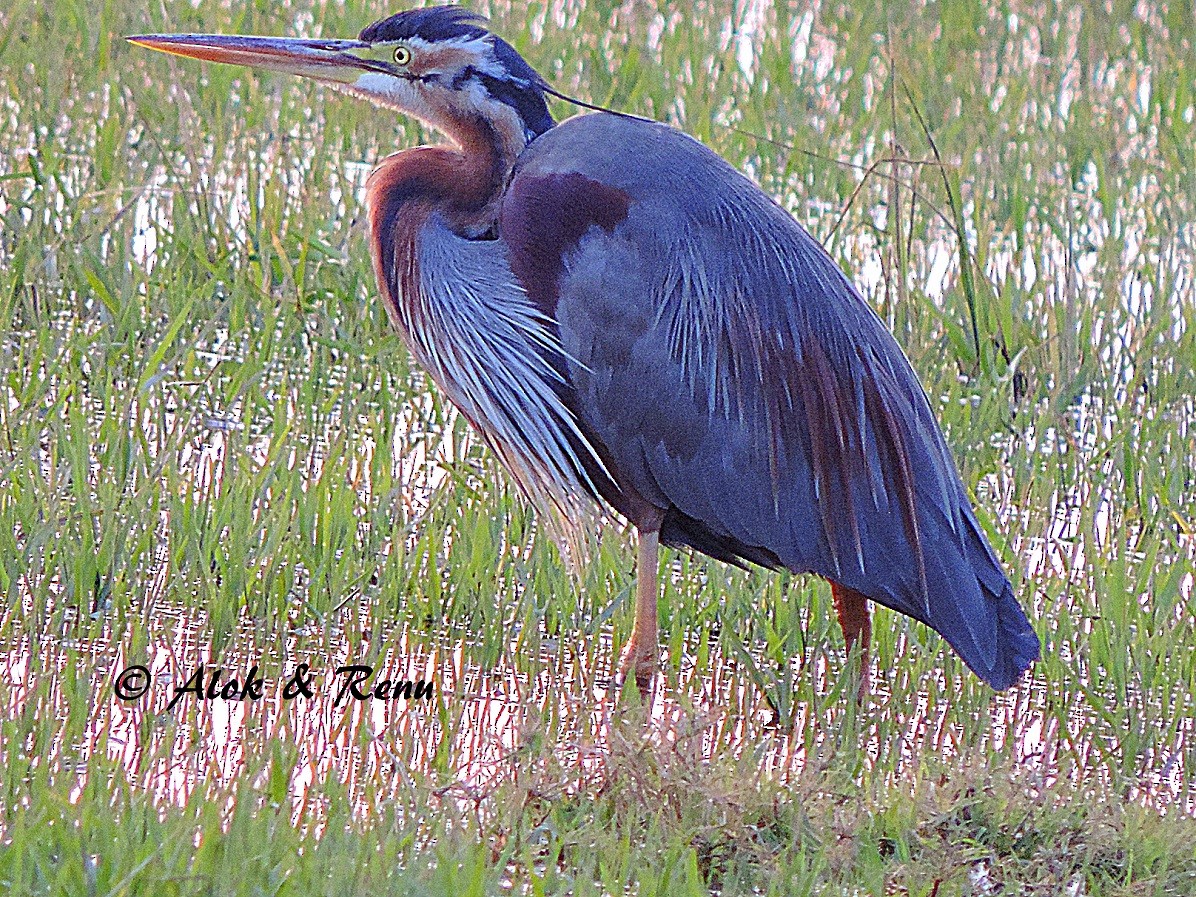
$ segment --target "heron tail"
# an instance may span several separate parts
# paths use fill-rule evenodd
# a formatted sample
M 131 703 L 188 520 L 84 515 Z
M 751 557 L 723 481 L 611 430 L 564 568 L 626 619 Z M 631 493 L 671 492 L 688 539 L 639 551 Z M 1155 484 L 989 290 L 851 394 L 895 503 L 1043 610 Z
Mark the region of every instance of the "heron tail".
M 1040 642 L 1021 606 L 1014 597 L 1012 588 L 1006 580 L 1004 591 L 998 595 L 985 595 L 995 604 L 996 618 L 996 647 L 990 668 L 982 669 L 969 663 L 976 672 L 995 689 L 1004 690 L 1013 685 L 1040 655 Z
M 931 597 L 932 620 L 928 622 L 943 635 L 971 669 L 996 690 L 1004 690 L 1013 685 L 1040 655 L 1039 640 L 993 552 L 974 520 L 969 513 L 963 544 L 956 543 L 955 550 L 947 553 L 955 560 L 941 571 L 946 575 L 940 582 L 939 598 Z

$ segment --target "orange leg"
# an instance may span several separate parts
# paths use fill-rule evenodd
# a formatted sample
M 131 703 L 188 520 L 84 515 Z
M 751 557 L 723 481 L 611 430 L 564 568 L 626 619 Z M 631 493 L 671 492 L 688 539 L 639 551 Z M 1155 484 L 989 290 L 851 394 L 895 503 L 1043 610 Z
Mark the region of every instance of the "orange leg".
M 861 702 L 869 690 L 870 682 L 870 669 L 869 658 L 872 627 L 870 613 L 866 596 L 839 583 L 831 582 L 833 600 L 844 636 L 849 657 L 859 643 L 858 668 L 859 681 L 857 697 Z
M 633 673 L 641 694 L 647 694 L 657 669 L 659 660 L 657 608 L 659 529 L 639 529 L 637 553 L 637 570 L 635 618 L 632 634 L 621 654 L 616 682 L 620 687 L 629 673 Z

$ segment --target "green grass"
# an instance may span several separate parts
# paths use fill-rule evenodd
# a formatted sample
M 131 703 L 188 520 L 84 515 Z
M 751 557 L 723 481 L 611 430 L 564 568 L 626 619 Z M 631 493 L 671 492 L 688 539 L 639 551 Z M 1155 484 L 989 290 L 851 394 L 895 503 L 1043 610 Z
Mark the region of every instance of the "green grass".
M 358 3 L 127 4 L 12 0 L 0 9 L 0 421 L 0 886 L 17 894 L 605 893 L 954 894 L 997 892 L 1101 895 L 1196 894 L 1196 730 L 1196 406 L 1196 28 L 1190 3 L 936 4 L 909 9 L 859 2 L 769 9 L 754 32 L 748 7 L 701 5 L 492 6 L 493 26 L 565 92 L 675 122 L 751 173 L 826 244 L 893 328 L 925 383 L 982 517 L 1045 644 L 1033 681 L 995 700 L 933 633 L 881 610 L 875 658 L 882 701 L 856 712 L 826 586 L 803 578 L 740 572 L 673 554 L 662 613 L 668 699 L 646 726 L 631 700 L 607 726 L 600 698 L 612 651 L 629 635 L 632 556 L 621 533 L 608 527 L 575 579 L 497 464 L 428 388 L 376 301 L 359 194 L 367 168 L 392 150 L 435 138 L 411 123 L 299 81 L 165 58 L 124 44 L 121 35 L 158 31 L 349 35 L 392 9 Z M 325 705 L 253 706 L 230 737 L 225 707 L 165 709 L 165 686 L 145 705 L 114 699 L 113 676 L 133 661 L 178 671 L 205 661 L 277 676 L 303 658 L 322 670 L 351 658 L 432 675 L 440 691 L 432 704 L 353 714 Z M 739 66 L 739 34 L 754 35 L 752 77 Z

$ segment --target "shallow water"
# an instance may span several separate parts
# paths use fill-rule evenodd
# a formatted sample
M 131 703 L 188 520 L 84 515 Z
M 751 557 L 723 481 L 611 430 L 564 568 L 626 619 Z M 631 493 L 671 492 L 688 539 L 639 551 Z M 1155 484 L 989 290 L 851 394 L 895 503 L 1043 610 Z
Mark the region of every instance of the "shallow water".
M 163 86 L 149 79 L 155 63 L 129 55 L 130 81 L 47 101 L 44 86 L 4 100 L 0 149 L 0 267 L 14 278 L 0 374 L 6 551 L 0 723 L 54 719 L 53 739 L 27 747 L 65 776 L 121 776 L 167 805 L 244 775 L 279 744 L 296 755 L 288 786 L 300 819 L 311 784 L 334 776 L 354 795 L 400 794 L 414 777 L 434 780 L 461 807 L 552 753 L 583 790 L 599 779 L 622 713 L 609 691 L 610 663 L 625 625 L 629 548 L 603 561 L 604 579 L 541 596 L 533 565 L 548 563 L 474 443 L 407 364 L 376 319 L 360 213 L 364 177 L 381 154 L 418 141 L 412 128 L 362 115 L 354 139 L 334 124 L 351 113 L 273 81 L 224 118 L 204 76 Z M 985 339 L 1014 348 L 993 373 L 963 363 L 969 339 L 942 335 L 963 322 L 958 242 L 931 156 L 908 113 L 898 136 L 885 123 L 886 53 L 844 56 L 854 25 L 815 5 L 777 42 L 770 2 L 705 9 L 694 38 L 675 12 L 634 5 L 618 12 L 613 39 L 640 40 L 665 88 L 640 100 L 660 117 L 677 117 L 751 173 L 825 240 L 912 354 L 967 469 L 985 471 L 974 491 L 1047 644 L 1034 676 L 1006 695 L 984 693 L 923 630 L 894 623 L 871 703 L 856 713 L 824 607 L 803 612 L 783 651 L 768 643 L 774 610 L 810 597 L 789 579 L 777 595 L 755 580 L 673 566 L 674 644 L 665 683 L 651 696 L 649 730 L 696 762 L 729 755 L 756 757 L 761 773 L 792 781 L 836 751 L 862 750 L 862 764 L 896 780 L 929 758 L 1003 752 L 1042 777 L 1115 783 L 1144 804 L 1195 810 L 1192 673 L 1196 485 L 1192 390 L 1160 394 L 1157 383 L 1181 384 L 1196 286 L 1196 215 L 1179 167 L 1193 106 L 1162 107 L 1158 98 L 1176 76 L 1161 6 L 1142 3 L 1106 46 L 1085 31 L 1085 11 L 1019 8 L 970 32 L 979 93 L 1001 118 L 976 142 L 955 106 L 931 119 L 952 173 L 961 173 L 963 229 L 979 275 Z M 383 677 L 431 681 L 434 700 L 333 703 L 337 688 L 322 678 L 312 699 L 282 700 L 280 681 L 303 661 L 322 673 L 351 661 L 373 662 Z M 168 712 L 171 694 L 202 661 L 241 676 L 256 663 L 271 681 L 254 703 L 184 700 Z M 114 146 L 129 169 L 98 179 L 100 128 L 126 104 L 143 102 Z M 394 588 L 414 580 L 452 596 L 427 599 L 445 613 L 426 626 L 371 581 Z M 465 563 L 458 514 L 484 516 L 497 562 Z M 118 673 L 143 662 L 155 677 L 149 697 L 125 703 L 113 694 Z M 528 25 L 533 39 L 577 24 L 578 8 L 555 3 Z M 256 541 L 243 571 L 221 567 L 222 551 Z M 559 52 L 561 86 L 593 62 Z M 182 344 L 142 371 L 180 319 Z M 88 273 L 112 276 L 113 301 L 106 303 Z M 897 31 L 893 47 L 913 47 L 902 74 L 917 64 L 915 39 Z M 40 179 L 26 173 L 41 153 L 58 166 Z M 725 96 L 702 107 L 703 71 Z M 938 75 L 914 90 L 931 113 Z M 894 209 L 919 225 L 897 242 Z M 178 122 L 148 105 L 160 87 Z M 834 163 L 788 161 L 809 146 Z M 135 459 L 123 482 L 113 472 L 123 454 Z M 294 31 L 309 33 L 313 16 L 297 11 Z M 234 594 L 226 580 L 235 571 L 251 584 Z M 732 124 L 778 141 L 739 139 Z M 470 603 L 498 608 L 480 624 Z M 145 320 L 118 322 L 129 307 Z
M 0 676 L 9 688 L 0 716 L 11 721 L 27 715 L 65 720 L 79 710 L 74 692 L 43 681 L 67 680 L 91 696 L 79 740 L 37 746 L 47 766 L 77 777 L 76 796 L 92 775 L 118 775 L 169 804 L 184 804 L 195 790 L 229 785 L 258 767 L 249 761 L 277 742 L 291 747 L 295 762 L 288 785 L 296 822 L 313 809 L 306 799 L 311 783 L 332 777 L 346 785 L 350 799 L 368 783 L 371 800 L 401 793 L 415 777 L 438 783 L 438 794 L 466 806 L 537 763 L 542 749 L 575 776 L 579 790 L 601 780 L 610 745 L 612 714 L 624 714 L 638 699 L 611 691 L 612 640 L 607 635 L 595 641 L 545 639 L 531 676 L 516 637 L 492 666 L 468 660 L 471 635 L 460 631 L 372 630 L 371 616 L 348 606 L 328 628 L 306 623 L 266 651 L 255 645 L 254 622 L 246 620 L 215 663 L 202 612 L 157 601 L 140 650 L 109 641 L 112 626 L 85 642 L 44 633 L 7 644 L 0 654 Z M 831 694 L 831 677 L 846 675 L 839 658 L 820 660 L 813 671 L 820 706 L 796 705 L 785 727 L 748 666 L 713 653 L 708 667 L 700 668 L 694 644 L 653 690 L 645 729 L 698 763 L 744 754 L 754 757 L 759 772 L 783 784 L 832 752 L 860 748 L 864 770 L 876 762 L 894 782 L 917 772 L 927 755 L 946 761 L 980 750 L 1005 754 L 1047 783 L 1067 775 L 1086 788 L 1119 749 L 1117 719 L 1095 720 L 1089 702 L 1053 707 L 1051 684 L 1035 676 L 989 702 L 986 716 L 965 727 L 950 719 L 949 704 L 923 690 L 913 701 L 890 699 L 891 672 L 873 666 L 873 690 L 863 708 L 844 698 L 850 687 Z M 1189 710 L 1170 743 L 1158 743 L 1140 757 L 1126 797 L 1153 806 L 1196 810 L 1190 770 L 1194 724 Z M 196 698 L 192 680 L 203 663 L 207 683 L 215 669 L 242 682 L 255 664 L 262 681 L 261 699 Z M 135 660 L 149 669 L 152 682 L 143 698 L 120 699 L 116 679 Z M 285 697 L 287 683 L 301 663 L 310 665 L 310 693 Z M 356 678 L 359 694 L 334 670 L 348 664 L 367 665 L 373 674 Z M 391 698 L 375 689 L 385 680 L 416 685 L 409 698 Z M 934 691 L 947 695 L 962 685 L 939 677 Z M 112 763 L 94 764 L 97 751 Z M 419 698 L 421 682 L 431 697 Z

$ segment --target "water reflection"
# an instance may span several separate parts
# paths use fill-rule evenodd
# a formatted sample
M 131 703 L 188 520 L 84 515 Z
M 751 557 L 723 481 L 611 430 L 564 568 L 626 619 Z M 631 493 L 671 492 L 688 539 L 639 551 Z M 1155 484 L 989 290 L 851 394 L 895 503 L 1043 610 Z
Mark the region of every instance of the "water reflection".
M 0 678 L 10 685 L 0 716 L 12 720 L 35 711 L 37 718 L 65 720 L 78 710 L 78 692 L 39 680 L 78 677 L 89 702 L 81 738 L 68 744 L 61 729 L 54 744 L 38 746 L 47 765 L 75 770 L 77 798 L 90 775 L 103 775 L 110 765 L 94 763 L 98 753 L 117 765 L 114 772 L 166 804 L 183 804 L 197 791 L 232 784 L 273 748 L 294 753 L 288 787 L 296 823 L 308 811 L 311 785 L 335 778 L 352 796 L 398 797 L 417 780 L 434 783 L 445 801 L 476 802 L 537 764 L 544 749 L 581 781 L 600 781 L 620 703 L 609 687 L 610 638 L 582 644 L 548 639 L 531 665 L 513 640 L 499 662 L 487 668 L 470 659 L 470 635 L 460 632 L 431 633 L 398 626 L 387 632 L 369 632 L 368 615 L 293 632 L 277 647 L 263 652 L 250 622 L 244 624 L 220 658 L 213 656 L 202 611 L 158 604 L 142 650 L 107 641 L 111 632 L 87 641 L 23 637 L 0 652 Z M 941 678 L 926 684 L 913 705 L 890 702 L 884 672 L 876 669 L 873 702 L 859 713 L 841 692 L 827 698 L 840 664 L 821 657 L 813 670 L 822 707 L 804 703 L 793 708 L 792 728 L 778 728 L 775 711 L 744 665 L 712 653 L 709 669 L 700 669 L 688 644 L 676 679 L 651 697 L 647 726 L 660 745 L 684 745 L 694 763 L 729 756 L 751 756 L 760 773 L 785 783 L 843 747 L 842 726 L 862 743 L 864 767 L 876 764 L 894 779 L 916 772 L 928 752 L 946 760 L 968 750 L 1002 751 L 1049 782 L 1065 775 L 1080 784 L 1120 749 L 1112 721 L 1094 725 L 1090 707 L 1053 708 L 1048 684 L 1034 680 L 992 699 L 980 739 L 951 720 L 949 695 L 961 685 Z M 1195 733 L 1190 718 L 1179 726 L 1174 744 L 1153 749 L 1138 759 L 1139 775 L 1128 796 L 1152 805 L 1196 808 L 1184 752 Z M 256 663 L 265 681 L 258 701 L 205 700 L 185 692 L 172 710 L 167 706 L 201 665 L 242 681 Z M 372 688 L 383 680 L 432 683 L 432 700 L 344 698 L 346 679 L 331 672 L 345 663 L 373 666 Z M 148 695 L 141 700 L 119 701 L 113 688 L 117 674 L 131 663 L 143 663 L 154 676 Z M 285 677 L 305 662 L 314 670 L 310 696 L 284 697 Z

